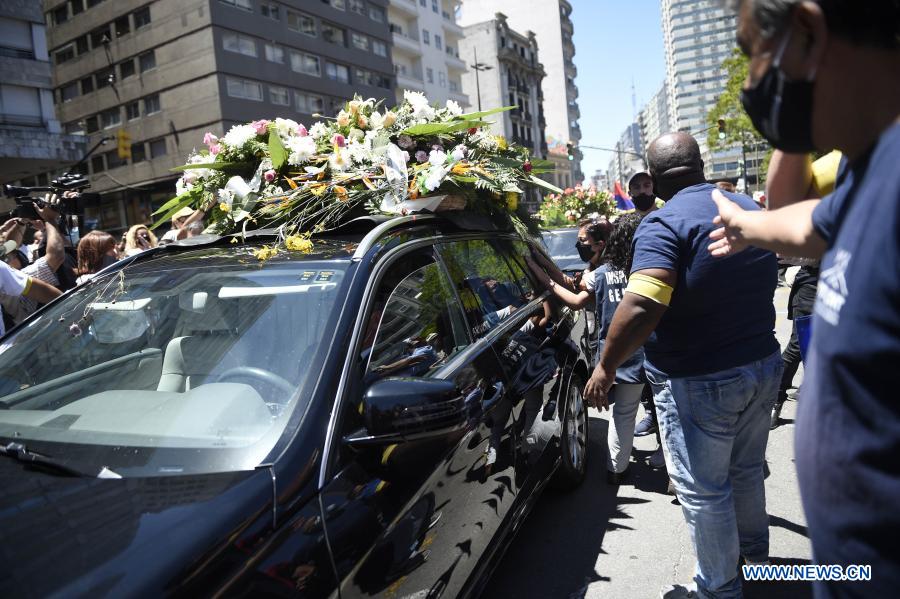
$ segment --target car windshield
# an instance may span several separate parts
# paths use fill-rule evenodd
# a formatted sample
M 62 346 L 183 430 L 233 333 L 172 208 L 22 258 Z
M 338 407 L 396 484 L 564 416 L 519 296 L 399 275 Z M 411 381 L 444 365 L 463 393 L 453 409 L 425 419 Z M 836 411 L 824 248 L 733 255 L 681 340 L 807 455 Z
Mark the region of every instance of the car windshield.
M 73 290 L 6 338 L 0 350 L 0 442 L 17 441 L 56 460 L 72 462 L 88 474 L 105 468 L 123 476 L 152 476 L 255 468 L 275 445 L 292 413 L 302 414 L 320 368 L 323 345 L 330 343 L 348 262 L 347 250 L 319 242 L 312 255 L 286 251 L 263 263 L 246 247 L 198 250 L 142 260 Z
M 587 264 L 580 258 L 576 249 L 576 243 L 578 239 L 578 228 L 567 228 L 565 229 L 550 230 L 542 232 L 542 239 L 551 257 L 561 270 L 582 270 L 587 268 Z

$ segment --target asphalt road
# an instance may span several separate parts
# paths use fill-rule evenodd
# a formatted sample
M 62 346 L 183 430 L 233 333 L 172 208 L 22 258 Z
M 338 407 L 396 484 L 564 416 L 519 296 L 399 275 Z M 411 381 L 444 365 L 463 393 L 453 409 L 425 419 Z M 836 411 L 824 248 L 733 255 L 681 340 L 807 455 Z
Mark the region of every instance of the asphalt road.
M 632 459 L 630 480 L 618 488 L 605 484 L 605 464 L 608 412 L 600 414 L 591 409 L 588 475 L 582 487 L 566 495 L 546 491 L 514 540 L 483 593 L 483 598 L 656 598 L 665 585 L 690 582 L 694 574 L 694 553 L 680 507 L 665 493 L 667 485 L 665 471 L 653 471 L 645 462 L 656 448 L 655 436 L 637 439 Z M 797 404 L 791 400 L 784 407 L 781 426 L 770 434 L 767 459 L 771 474 L 766 481 L 767 507 L 770 518 L 770 553 L 774 564 L 805 564 L 810 562 L 811 552 L 797 486 L 793 458 L 793 421 Z M 812 596 L 808 583 L 744 583 L 744 597 L 805 599 Z M 783 347 L 788 340 L 791 323 L 785 317 L 788 288 L 779 288 L 774 299 L 778 313 L 777 332 Z

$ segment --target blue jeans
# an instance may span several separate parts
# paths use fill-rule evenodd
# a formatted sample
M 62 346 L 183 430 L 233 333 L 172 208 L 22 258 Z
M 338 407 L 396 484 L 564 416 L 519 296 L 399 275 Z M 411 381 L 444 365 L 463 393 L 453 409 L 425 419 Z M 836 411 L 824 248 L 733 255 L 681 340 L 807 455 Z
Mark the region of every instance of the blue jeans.
M 771 410 L 777 398 L 782 369 L 780 353 L 776 352 L 766 358 L 738 367 L 710 374 L 687 378 L 669 378 L 651 368 L 646 369 L 653 390 L 667 468 L 683 510 L 697 557 L 697 572 L 695 579 L 700 597 L 727 598 L 742 596 L 737 566 L 741 555 L 752 561 L 768 560 L 769 540 L 763 471 Z

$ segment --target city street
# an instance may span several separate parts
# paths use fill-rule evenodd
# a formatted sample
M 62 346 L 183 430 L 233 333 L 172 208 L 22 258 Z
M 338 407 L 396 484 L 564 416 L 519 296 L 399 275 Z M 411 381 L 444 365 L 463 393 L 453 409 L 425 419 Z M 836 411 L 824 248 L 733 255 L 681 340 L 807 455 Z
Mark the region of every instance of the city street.
M 607 485 L 604 479 L 608 412 L 600 414 L 592 409 L 588 477 L 578 491 L 565 495 L 549 491 L 541 498 L 498 567 L 483 596 L 491 599 L 529 597 L 556 598 L 642 598 L 657 597 L 663 585 L 691 582 L 695 559 L 681 509 L 666 492 L 667 481 L 664 472 L 651 470 L 645 462 L 657 446 L 653 436 L 636 439 L 630 479 L 618 488 Z M 767 457 L 771 474 L 766 481 L 767 501 L 770 524 L 772 562 L 776 564 L 807 564 L 811 557 L 793 463 L 793 422 L 797 404 L 790 400 L 782 411 L 782 425 L 770 434 Z M 781 597 L 799 599 L 812 596 L 808 583 L 744 583 L 745 597 Z M 789 288 L 783 286 L 776 291 L 777 333 L 783 348 L 790 334 L 791 322 L 785 318 Z

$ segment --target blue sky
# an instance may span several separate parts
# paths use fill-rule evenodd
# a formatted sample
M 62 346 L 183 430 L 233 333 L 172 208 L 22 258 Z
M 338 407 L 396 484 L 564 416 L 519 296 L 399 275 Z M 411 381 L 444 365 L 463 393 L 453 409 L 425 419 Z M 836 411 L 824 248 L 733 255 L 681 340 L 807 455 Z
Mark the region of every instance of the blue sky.
M 576 50 L 575 61 L 578 71 L 576 81 L 579 91 L 580 124 L 583 136 L 580 144 L 613 147 L 626 127 L 633 121 L 631 86 L 634 81 L 638 111 L 659 88 L 665 78 L 665 63 L 660 16 L 660 0 L 569 0 L 573 6 L 574 40 Z M 585 149 L 582 168 L 587 180 L 598 168 L 605 171 L 614 153 Z

